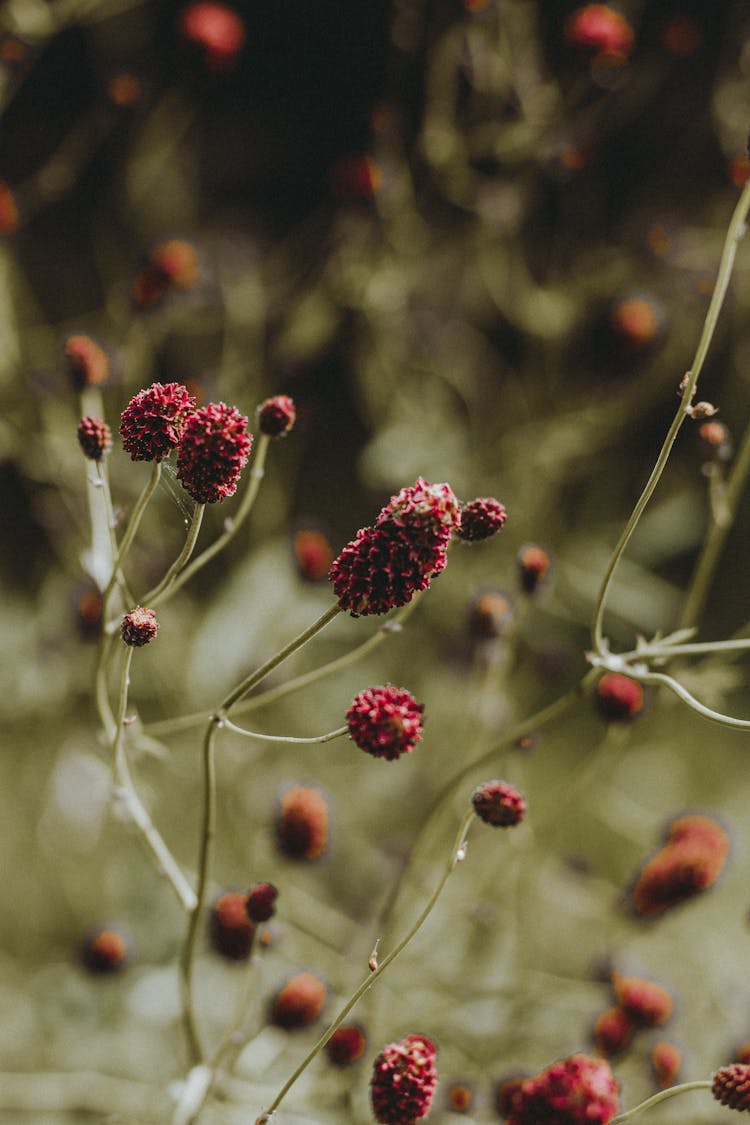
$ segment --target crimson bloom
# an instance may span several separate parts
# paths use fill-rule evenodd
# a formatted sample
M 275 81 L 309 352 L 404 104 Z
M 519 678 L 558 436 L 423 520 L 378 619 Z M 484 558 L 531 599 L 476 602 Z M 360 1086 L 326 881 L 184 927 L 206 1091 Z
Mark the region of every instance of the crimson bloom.
M 606 1125 L 617 1114 L 619 1107 L 618 1086 L 607 1061 L 582 1054 L 577 1054 L 554 1063 L 536 1076 L 525 1080 L 514 1093 L 508 1125 L 580 1125 Z
M 182 438 L 187 421 L 195 409 L 196 401 L 184 385 L 175 382 L 166 384 L 156 382 L 133 397 L 123 412 L 119 431 L 125 452 L 129 453 L 133 461 L 160 461 L 177 447 Z
M 235 408 L 221 403 L 210 403 L 191 414 L 186 423 L 177 457 L 177 477 L 195 502 L 200 504 L 220 502 L 234 494 L 242 470 L 248 462 L 253 436 L 247 432 L 248 419 Z
M 88 416 L 81 419 L 77 428 L 77 436 L 80 447 L 86 458 L 91 460 L 98 461 L 110 450 L 112 441 L 110 427 L 101 419 Z
M 346 714 L 350 736 L 359 747 L 374 757 L 380 757 L 393 761 L 402 754 L 410 752 L 422 737 L 424 705 L 417 702 L 408 691 L 389 685 L 365 690 L 356 696 Z
M 397 1043 L 386 1046 L 374 1060 L 370 1089 L 371 1102 L 376 1121 L 382 1125 L 412 1125 L 428 1112 L 437 1083 L 437 1071 L 435 1063 L 436 1047 L 430 1039 L 418 1034 L 410 1034 Z
M 750 1065 L 736 1063 L 721 1068 L 714 1073 L 711 1091 L 714 1097 L 722 1104 L 728 1107 L 742 1111 L 750 1110 Z

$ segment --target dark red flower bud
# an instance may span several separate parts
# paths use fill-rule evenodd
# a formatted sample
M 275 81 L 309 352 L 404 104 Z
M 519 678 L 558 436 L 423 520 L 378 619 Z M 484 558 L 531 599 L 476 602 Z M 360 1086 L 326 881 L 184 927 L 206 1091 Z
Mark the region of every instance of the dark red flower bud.
M 600 1013 L 594 1024 L 593 1033 L 594 1042 L 598 1052 L 605 1056 L 615 1055 L 625 1050 L 631 1041 L 634 1029 L 634 1024 L 631 1017 L 618 1005 L 609 1008 Z
M 282 437 L 287 435 L 293 427 L 296 419 L 296 412 L 293 400 L 288 395 L 278 395 L 264 401 L 258 408 L 258 426 L 261 432 L 270 437 Z
M 437 1071 L 435 1063 L 436 1049 L 432 1041 L 420 1034 L 410 1034 L 397 1043 L 386 1046 L 374 1060 L 370 1089 L 371 1102 L 376 1121 L 382 1125 L 412 1125 L 428 1113 L 437 1082 Z
M 478 498 L 463 505 L 460 515 L 460 525 L 457 531 L 458 538 L 470 542 L 483 540 L 492 536 L 502 529 L 507 519 L 506 507 L 494 498 Z
M 88 416 L 80 420 L 77 429 L 77 436 L 80 447 L 87 459 L 98 461 L 111 449 L 112 439 L 110 427 L 101 419 Z
M 209 404 L 196 410 L 187 420 L 178 452 L 176 475 L 195 502 L 200 504 L 221 502 L 235 493 L 243 467 L 248 463 L 253 436 L 247 432 L 248 419 L 233 407 L 229 407 L 222 402 Z
M 9 236 L 15 233 L 19 224 L 19 211 L 14 194 L 9 186 L 4 180 L 0 180 L 0 237 Z
M 564 31 L 565 39 L 571 46 L 582 49 L 595 55 L 615 55 L 627 58 L 632 51 L 634 44 L 634 34 L 631 25 L 621 13 L 602 3 L 592 3 L 576 10 L 570 14 L 566 21 Z
M 225 73 L 233 69 L 244 46 L 246 37 L 244 24 L 236 11 L 218 0 L 197 0 L 184 9 L 180 17 L 179 30 L 184 39 L 201 53 L 206 69 L 213 74 Z
M 64 347 L 64 352 L 69 372 L 76 387 L 80 389 L 84 387 L 101 385 L 106 379 L 109 373 L 110 365 L 110 359 L 106 352 L 94 341 L 86 335 L 74 335 L 67 338 Z
M 337 1066 L 348 1066 L 360 1058 L 364 1052 L 366 1045 L 365 1033 L 360 1025 L 341 1025 L 333 1034 L 326 1044 L 326 1051 L 330 1062 Z
M 609 325 L 614 335 L 622 344 L 629 353 L 640 353 L 655 343 L 661 334 L 664 326 L 664 312 L 654 298 L 642 295 L 632 295 L 616 300 L 609 313 Z
M 526 808 L 525 799 L 518 789 L 504 781 L 494 780 L 480 785 L 472 794 L 472 803 L 477 816 L 486 823 L 494 827 L 508 827 L 517 825 L 523 818 Z
M 292 536 L 292 550 L 295 563 L 300 577 L 311 582 L 320 581 L 327 577 L 334 557 L 334 553 L 329 538 L 322 532 L 315 528 L 297 530 Z
M 209 926 L 209 935 L 212 948 L 219 954 L 229 960 L 244 961 L 249 957 L 252 948 L 255 930 L 254 924 L 248 916 L 246 907 L 247 896 L 240 892 L 226 892 L 215 902 L 210 913 Z
M 558 1125 L 606 1125 L 617 1113 L 619 1108 L 618 1087 L 606 1060 L 578 1054 L 553 1064 L 535 1077 L 525 1080 L 513 1096 L 511 1113 L 508 1118 L 508 1125 L 539 1125 L 542 1121 Z
M 157 382 L 136 394 L 122 413 L 120 429 L 124 451 L 129 453 L 133 461 L 162 461 L 181 441 L 189 418 L 195 409 L 195 399 L 181 383 L 162 384 Z
M 721 826 L 709 817 L 695 815 L 679 818 L 670 827 L 668 842 L 646 862 L 637 878 L 631 893 L 634 908 L 641 916 L 654 916 L 690 898 L 713 885 L 724 868 L 729 849 L 729 838 Z
M 750 1065 L 735 1063 L 717 1070 L 713 1076 L 712 1089 L 712 1094 L 721 1104 L 740 1111 L 750 1110 Z
M 159 627 L 155 612 L 149 608 L 137 607 L 123 617 L 121 631 L 122 638 L 125 644 L 131 647 L 141 647 L 149 643 L 156 635 Z
M 454 1113 L 466 1113 L 470 1111 L 473 1105 L 474 1099 L 474 1092 L 471 1086 L 465 1082 L 454 1082 L 449 1086 L 446 1096 L 446 1101 L 448 1109 Z
M 311 972 L 302 972 L 290 978 L 274 997 L 271 1010 L 271 1022 L 280 1027 L 289 1030 L 305 1027 L 314 1022 L 320 1015 L 327 998 L 327 989 L 325 983 Z
M 329 809 L 326 799 L 318 789 L 297 785 L 288 789 L 282 794 L 279 813 L 276 825 L 276 834 L 280 850 L 289 858 L 300 860 L 315 860 L 324 854 L 328 844 Z
M 671 1042 L 661 1041 L 652 1046 L 650 1059 L 654 1075 L 660 1088 L 665 1089 L 674 1084 L 678 1076 L 682 1063 L 682 1053 L 678 1047 Z
M 113 973 L 123 968 L 129 954 L 129 944 L 123 933 L 116 929 L 108 927 L 97 930 L 86 939 L 81 950 L 81 956 L 84 967 L 94 974 L 108 974 Z
M 515 610 L 513 604 L 507 596 L 498 591 L 487 591 L 478 595 L 472 600 L 469 611 L 469 628 L 471 633 L 478 638 L 494 639 L 507 633 L 513 623 L 515 616 Z
M 619 673 L 609 672 L 602 676 L 596 686 L 596 701 L 600 712 L 604 718 L 610 721 L 621 722 L 633 719 L 643 711 L 645 700 L 644 689 L 639 682 Z
M 655 982 L 637 977 L 626 977 L 616 972 L 613 975 L 614 991 L 619 1004 L 633 1022 L 643 1026 L 656 1026 L 665 1023 L 672 1014 L 673 1000 L 667 989 Z
M 545 581 L 550 573 L 551 561 L 549 554 L 541 547 L 536 545 L 526 545 L 519 551 L 518 558 L 519 577 L 521 588 L 526 594 L 533 594 Z
M 382 757 L 391 761 L 412 750 L 422 737 L 424 705 L 417 702 L 408 691 L 389 685 L 365 690 L 356 696 L 346 714 L 349 734 L 358 747 L 375 757 Z
M 275 911 L 275 901 L 278 896 L 278 891 L 274 885 L 266 882 L 262 882 L 253 885 L 247 894 L 245 906 L 248 917 L 255 922 L 264 922 L 271 918 Z

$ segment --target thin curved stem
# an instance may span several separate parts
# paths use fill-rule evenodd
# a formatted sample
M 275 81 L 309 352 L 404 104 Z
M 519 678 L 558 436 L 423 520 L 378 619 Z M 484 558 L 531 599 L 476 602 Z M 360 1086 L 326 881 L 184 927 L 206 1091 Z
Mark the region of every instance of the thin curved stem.
M 677 681 L 667 674 L 654 672 L 628 671 L 634 678 L 646 684 L 660 684 L 666 687 L 698 714 L 707 719 L 718 724 L 740 730 L 750 730 L 750 720 L 742 720 L 711 709 L 701 703 Z
M 697 1080 L 672 1086 L 653 1095 L 631 1109 L 619 1114 L 611 1119 L 610 1125 L 619 1125 L 642 1112 L 667 1099 L 686 1092 L 699 1089 L 712 1089 L 712 1080 Z
M 660 480 L 678 433 L 685 419 L 694 394 L 699 376 L 715 331 L 730 279 L 739 242 L 745 231 L 745 224 L 750 202 L 750 180 L 744 187 L 730 222 L 721 258 L 716 282 L 692 365 L 684 382 L 679 406 L 665 438 L 654 467 L 610 558 L 597 598 L 592 625 L 592 644 L 600 655 L 606 648 L 603 632 L 603 620 L 608 593 L 616 570 L 634 532 Z
M 222 728 L 247 738 L 276 743 L 305 744 L 323 744 L 347 734 L 349 729 L 347 725 L 343 725 L 335 730 L 320 736 L 310 737 L 279 736 L 250 731 L 243 729 L 226 718 L 221 723 Z
M 265 464 L 270 438 L 266 435 L 261 435 L 258 441 L 252 467 L 249 474 L 249 483 L 235 517 L 229 523 L 222 534 L 188 565 L 172 582 L 168 592 L 170 596 L 184 585 L 231 541 L 251 511 L 265 473 Z
M 465 856 L 467 834 L 475 816 L 473 809 L 463 819 L 447 864 L 439 882 L 416 921 L 405 936 L 368 976 L 363 980 L 326 1030 L 319 1038 L 305 1057 L 281 1088 L 261 1119 L 269 1119 L 279 1106 L 291 1088 L 328 1041 L 360 999 L 409 944 L 417 934 L 431 913 L 455 867 Z
M 185 543 L 179 555 L 172 564 L 160 582 L 143 596 L 141 603 L 151 608 L 155 608 L 174 592 L 174 588 L 177 577 L 186 565 L 192 554 L 196 544 L 205 512 L 205 504 L 198 504 L 195 508 L 191 519 Z
M 118 573 L 131 547 L 146 508 L 160 480 L 162 466 L 160 460 L 153 463 L 151 476 L 135 504 L 117 555 L 114 561 L 112 574 L 103 595 L 103 617 L 107 631 L 112 631 L 111 625 L 107 622 L 110 599 L 118 580 Z

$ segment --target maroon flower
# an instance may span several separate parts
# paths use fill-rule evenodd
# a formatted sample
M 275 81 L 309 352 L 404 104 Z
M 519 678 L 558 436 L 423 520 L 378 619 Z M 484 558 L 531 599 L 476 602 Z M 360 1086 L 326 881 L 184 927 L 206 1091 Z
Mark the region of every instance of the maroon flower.
M 338 1066 L 346 1066 L 351 1064 L 361 1057 L 366 1047 L 366 1038 L 362 1027 L 358 1025 L 340 1025 L 328 1041 L 325 1048 L 330 1062 Z
M 315 528 L 305 528 L 296 531 L 292 537 L 291 545 L 293 557 L 297 570 L 301 578 L 311 582 L 316 582 L 326 578 L 329 572 L 334 556 L 330 541 L 325 533 Z
M 67 338 L 64 347 L 65 356 L 70 374 L 76 386 L 80 388 L 102 384 L 108 376 L 110 365 L 110 360 L 107 354 L 96 342 L 86 335 L 74 335 Z
M 97 930 L 86 939 L 81 950 L 81 957 L 84 967 L 92 973 L 99 974 L 107 974 L 116 972 L 124 966 L 129 952 L 127 939 L 121 931 L 109 927 Z
M 220 502 L 234 494 L 242 470 L 248 462 L 253 437 L 247 431 L 248 420 L 235 407 L 229 407 L 222 402 L 209 404 L 196 410 L 187 421 L 178 453 L 177 477 L 197 504 Z
M 728 1107 L 742 1111 L 750 1109 L 750 1065 L 736 1063 L 721 1068 L 714 1073 L 711 1091 L 714 1097 L 722 1104 Z
M 618 1005 L 614 1005 L 601 1012 L 595 1021 L 593 1031 L 593 1039 L 598 1052 L 605 1056 L 612 1056 L 625 1050 L 631 1041 L 634 1030 L 634 1023 L 628 1014 Z
M 418 703 L 408 691 L 389 685 L 365 690 L 356 696 L 346 714 L 350 735 L 358 747 L 373 756 L 394 760 L 404 753 L 410 752 L 422 736 L 424 705 Z
M 634 909 L 640 916 L 655 916 L 703 891 L 714 884 L 724 867 L 729 849 L 729 836 L 717 822 L 706 816 L 692 815 L 679 818 L 670 825 L 667 843 L 647 860 L 638 876 L 631 893 Z
M 517 825 L 523 818 L 526 808 L 525 800 L 521 792 L 509 783 L 498 780 L 493 780 L 479 786 L 472 795 L 472 803 L 477 816 L 486 823 L 494 827 L 508 827 Z
M 578 9 L 571 14 L 566 21 L 564 31 L 565 39 L 570 45 L 592 53 L 597 56 L 606 55 L 627 58 L 632 51 L 634 44 L 634 34 L 631 25 L 621 13 L 602 3 L 592 3 Z
M 297 785 L 289 788 L 282 794 L 276 826 L 276 834 L 280 850 L 291 859 L 302 860 L 314 860 L 322 856 L 328 846 L 328 835 L 329 813 L 327 801 L 321 792 L 315 788 Z
M 401 489 L 380 512 L 376 521 L 377 526 L 393 522 L 401 526 L 426 531 L 430 530 L 448 538 L 452 532 L 457 531 L 460 525 L 460 505 L 451 487 L 446 483 L 431 485 L 419 476 L 414 485 Z
M 81 419 L 77 428 L 78 442 L 85 456 L 91 460 L 98 461 L 110 450 L 112 441 L 110 427 L 101 419 L 88 416 Z
M 161 384 L 157 382 L 136 394 L 122 413 L 120 429 L 124 450 L 130 454 L 132 460 L 160 461 L 172 451 L 181 441 L 187 420 L 195 409 L 195 399 L 183 385 L 178 383 Z
M 626 721 L 632 719 L 643 710 L 645 701 L 644 689 L 640 683 L 620 673 L 611 672 L 605 674 L 596 684 L 596 699 L 599 710 L 604 718 L 611 721 Z
M 245 907 L 248 917 L 255 922 L 264 922 L 271 918 L 275 910 L 275 901 L 278 895 L 275 885 L 265 882 L 255 884 L 251 887 L 246 897 Z
M 505 506 L 494 498 L 478 498 L 467 503 L 461 508 L 460 523 L 457 534 L 460 539 L 471 542 L 487 539 L 502 529 L 506 521 L 507 517 Z
M 423 1035 L 410 1034 L 397 1043 L 386 1046 L 374 1060 L 370 1089 L 371 1101 L 375 1118 L 380 1125 L 412 1125 L 427 1113 L 437 1084 L 437 1072 L 435 1063 L 436 1049 L 434 1043 Z
M 332 564 L 329 574 L 339 606 L 354 617 L 362 615 L 380 615 L 410 602 L 415 593 L 428 587 L 431 579 L 443 570 L 447 561 L 445 542 L 431 543 L 428 539 L 416 544 L 406 531 L 393 523 L 359 529 L 355 539 L 348 543 Z
M 657 1026 L 666 1022 L 672 1014 L 673 1000 L 667 989 L 655 982 L 640 977 L 626 977 L 616 972 L 613 975 L 614 992 L 620 1006 L 633 1022 L 643 1026 Z
M 124 643 L 131 647 L 141 647 L 149 643 L 156 635 L 159 627 L 155 612 L 149 608 L 137 607 L 123 617 L 121 628 L 121 633 Z
M 514 1095 L 508 1125 L 569 1125 L 606 1125 L 619 1110 L 618 1087 L 607 1061 L 582 1054 L 578 1054 L 553 1064 L 536 1076 L 524 1081 Z
M 200 52 L 207 70 L 217 75 L 230 71 L 235 65 L 244 45 L 246 36 L 244 24 L 236 11 L 218 0 L 197 0 L 185 8 L 180 17 L 179 28 L 185 40 Z
M 682 1051 L 674 1044 L 667 1041 L 659 1041 L 652 1047 L 650 1059 L 654 1075 L 660 1088 L 664 1089 L 674 1084 L 679 1073 L 682 1063 Z
M 305 971 L 297 974 L 289 979 L 276 995 L 273 1001 L 271 1011 L 271 1022 L 280 1027 L 290 1030 L 307 1026 L 315 1021 L 319 1016 L 327 998 L 327 987 L 321 979 L 312 973 Z
M 293 427 L 296 419 L 296 414 L 294 402 L 288 395 L 278 395 L 264 401 L 258 408 L 258 425 L 261 432 L 270 437 L 279 437 L 286 436 Z
M 535 545 L 525 545 L 518 554 L 518 563 L 520 584 L 523 591 L 527 594 L 533 594 L 547 579 L 551 566 L 551 560 L 549 555 L 542 547 Z
M 469 630 L 473 636 L 482 639 L 494 639 L 507 633 L 513 624 L 515 616 L 515 609 L 508 597 L 499 591 L 490 590 L 479 594 L 473 598 L 469 608 Z
M 214 904 L 211 910 L 209 921 L 209 935 L 211 945 L 215 952 L 229 960 L 238 961 L 246 960 L 251 952 L 256 927 L 248 916 L 246 908 L 247 896 L 240 892 L 225 892 Z

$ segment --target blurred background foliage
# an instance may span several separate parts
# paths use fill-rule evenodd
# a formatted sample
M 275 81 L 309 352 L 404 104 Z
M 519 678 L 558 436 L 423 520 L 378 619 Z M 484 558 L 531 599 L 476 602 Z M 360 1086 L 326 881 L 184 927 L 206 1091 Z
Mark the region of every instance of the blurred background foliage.
M 319 529 L 337 552 L 395 490 L 416 477 L 449 481 L 461 498 L 494 494 L 509 507 L 508 527 L 489 545 L 452 550 L 448 568 L 401 632 L 339 675 L 252 716 L 259 730 L 305 735 L 336 728 L 356 691 L 391 680 L 426 702 L 425 742 L 397 765 L 368 759 L 346 742 L 298 749 L 222 739 L 218 850 L 211 893 L 269 878 L 281 889 L 273 942 L 250 971 L 250 1041 L 205 1121 L 253 1121 L 315 1037 L 315 1028 L 289 1035 L 267 1025 L 268 1001 L 289 973 L 309 967 L 328 981 L 330 1015 L 360 980 L 376 935 L 386 951 L 420 910 L 445 860 L 472 787 L 490 774 L 523 786 L 529 819 L 513 838 L 477 825 L 467 855 L 422 935 L 355 1012 L 368 1031 L 367 1060 L 386 1042 L 418 1029 L 439 1042 L 441 1082 L 431 1119 L 450 1122 L 444 1094 L 452 1078 L 475 1084 L 470 1120 L 494 1120 L 493 1082 L 589 1046 L 593 1017 L 610 1003 L 606 966 L 660 979 L 678 998 L 668 1037 L 684 1050 L 684 1078 L 704 1077 L 750 1036 L 747 737 L 709 726 L 660 695 L 628 729 L 608 730 L 587 699 L 525 750 L 513 748 L 437 802 L 446 785 L 510 725 L 569 689 L 582 674 L 593 600 L 609 554 L 666 432 L 704 317 L 727 223 L 748 167 L 750 14 L 743 0 L 622 0 L 636 40 L 630 59 L 604 63 L 572 49 L 563 32 L 574 3 L 525 0 L 372 0 L 368 3 L 244 0 L 245 44 L 231 69 L 216 74 L 177 31 L 182 5 L 168 0 L 5 0 L 0 10 L 0 500 L 4 511 L 2 713 L 3 936 L 0 954 L 0 1121 L 169 1121 L 171 1086 L 185 1072 L 175 965 L 185 924 L 127 826 L 111 813 L 109 768 L 90 699 L 92 586 L 81 561 L 88 544 L 85 469 L 74 435 L 82 405 L 63 358 L 66 337 L 86 332 L 112 357 L 103 397 L 113 430 L 130 396 L 155 380 L 186 382 L 204 401 L 224 399 L 249 414 L 268 393 L 291 393 L 299 410 L 295 433 L 274 448 L 251 526 L 161 613 L 159 642 L 136 660 L 132 697 L 142 722 L 132 743 L 138 786 L 180 863 L 192 874 L 197 850 L 200 729 L 156 738 L 142 725 L 214 705 L 237 680 L 331 604 L 328 584 L 301 576 L 297 532 Z M 724 471 L 689 423 L 614 587 L 607 627 L 617 645 L 674 625 L 708 517 L 708 480 Z M 730 869 L 712 893 L 648 926 L 626 908 L 627 888 L 669 819 L 686 808 L 715 814 L 733 836 Z M 750 278 L 743 250 L 700 389 L 738 440 L 747 422 Z M 332 802 L 332 843 L 320 863 L 299 865 L 276 854 L 272 826 L 279 793 L 296 780 L 320 786 Z M 318 1059 L 284 1105 L 279 1121 L 367 1121 L 368 1061 L 342 1073 Z M 742 503 L 705 619 L 704 638 L 727 636 L 746 622 L 750 510 Z M 166 487 L 144 523 L 129 573 L 137 591 L 149 588 L 180 549 L 186 514 Z M 133 283 L 155 243 L 186 239 L 199 255 L 198 283 L 146 309 L 133 300 Z M 202 1018 L 217 1040 L 231 1020 L 243 971 L 204 948 L 199 967 Z M 85 974 L 77 954 L 86 931 L 105 922 L 123 927 L 133 948 L 125 970 L 103 981 Z M 276 682 L 347 652 L 381 623 L 343 618 L 274 676 Z M 692 677 L 702 699 L 744 713 L 746 666 L 708 661 Z M 501 589 L 515 610 L 496 639 L 479 641 L 469 627 L 472 598 Z M 615 1067 L 629 1105 L 652 1090 L 650 1032 Z M 553 555 L 552 579 L 531 599 L 520 592 L 515 554 L 531 540 Z M 115 504 L 126 512 L 148 477 L 115 446 L 109 462 Z M 231 514 L 231 502 L 207 515 L 206 542 Z M 686 1111 L 678 1101 L 651 1118 L 676 1121 Z M 701 1103 L 701 1122 L 725 1114 Z

